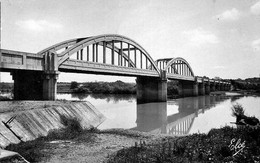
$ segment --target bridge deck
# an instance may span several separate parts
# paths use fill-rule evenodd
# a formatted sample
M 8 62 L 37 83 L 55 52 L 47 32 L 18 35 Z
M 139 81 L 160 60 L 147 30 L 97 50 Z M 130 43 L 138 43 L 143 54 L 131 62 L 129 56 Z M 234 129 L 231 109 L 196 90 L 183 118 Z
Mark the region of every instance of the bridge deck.
M 99 74 L 108 75 L 130 76 L 142 76 L 159 77 L 159 75 L 156 71 L 144 69 L 138 69 L 131 67 L 116 66 L 114 65 L 99 63 L 89 62 L 77 60 L 68 59 L 70 60 L 65 61 L 59 68 L 60 71 L 69 72 L 89 73 Z
M 59 71 L 64 72 L 88 73 L 91 74 L 115 75 L 122 76 L 140 76 L 161 77 L 156 71 L 152 70 L 144 69 L 129 67 L 119 66 L 108 64 L 77 60 L 69 59 L 59 66 Z M 27 70 L 40 71 L 44 71 L 44 58 L 42 54 L 38 54 L 9 50 L 4 49 L 0 49 L 0 71 L 6 72 L 10 72 L 14 70 Z M 215 80 L 207 78 L 190 76 L 171 73 L 167 73 L 167 79 L 174 80 L 178 80 L 195 81 L 199 83 L 206 82 L 214 83 L 219 84 L 229 84 L 231 83 L 219 80 Z
M 41 55 L 32 53 L 15 51 L 3 49 L 1 49 L 0 52 L 0 67 L 1 71 L 20 70 L 28 70 L 43 71 L 43 56 Z

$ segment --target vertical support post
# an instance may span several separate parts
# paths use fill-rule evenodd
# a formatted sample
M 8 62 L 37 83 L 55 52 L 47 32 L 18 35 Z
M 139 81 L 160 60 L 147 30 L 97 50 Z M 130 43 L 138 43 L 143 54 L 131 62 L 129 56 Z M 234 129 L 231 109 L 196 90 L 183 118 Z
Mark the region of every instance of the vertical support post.
M 128 67 L 130 67 L 130 44 L 128 44 Z
M 135 67 L 137 67 L 136 62 L 137 62 L 136 59 L 136 47 L 134 47 L 134 61 Z
M 120 59 L 121 49 L 119 49 L 118 56 L 118 65 L 119 67 L 121 62 Z
M 45 56 L 45 64 L 43 85 L 43 99 L 46 100 L 56 100 L 57 86 L 58 70 L 58 63 L 57 54 L 50 52 Z
M 207 81 L 205 84 L 205 94 L 208 95 L 210 94 L 210 81 Z
M 23 55 L 23 57 L 22 64 L 25 69 L 26 69 L 27 59 L 27 55 Z M 1 63 L 1 59 L 0 57 L 0 61 Z M 0 28 L 0 30 L 1 30 L 1 29 Z
M 106 43 L 107 42 L 103 41 L 103 62 L 105 65 L 106 61 Z
M 92 52 L 93 54 L 92 61 L 95 62 L 95 44 L 93 44 L 92 47 Z
M 77 51 L 77 60 L 79 60 L 79 51 Z
M 120 50 L 121 48 L 120 53 L 120 62 L 121 64 L 119 65 L 123 66 L 123 42 L 121 40 L 120 45 Z
M 193 84 L 193 96 L 198 96 L 198 82 L 196 80 Z
M 179 67 L 179 61 L 176 61 L 177 69 L 177 74 L 180 74 Z
M 205 84 L 204 79 L 202 79 L 202 83 L 198 83 L 199 89 L 198 93 L 199 91 L 199 95 L 205 95 Z
M 186 71 L 185 67 L 186 69 L 185 64 L 183 61 L 183 76 L 187 75 L 186 74 L 185 71 Z
M 173 66 L 173 73 L 176 74 L 175 63 L 174 61 Z
M 87 46 L 87 61 L 89 61 L 89 46 Z
M 96 62 L 98 62 L 98 42 L 96 45 Z
M 114 40 L 112 40 L 112 47 L 111 56 L 112 54 L 111 59 L 111 64 L 114 65 Z
M 148 69 L 148 58 L 146 56 L 146 69 Z
M 140 50 L 140 67 L 142 70 L 142 52 Z
M 83 60 L 83 50 L 82 48 L 80 52 L 81 56 L 81 60 Z

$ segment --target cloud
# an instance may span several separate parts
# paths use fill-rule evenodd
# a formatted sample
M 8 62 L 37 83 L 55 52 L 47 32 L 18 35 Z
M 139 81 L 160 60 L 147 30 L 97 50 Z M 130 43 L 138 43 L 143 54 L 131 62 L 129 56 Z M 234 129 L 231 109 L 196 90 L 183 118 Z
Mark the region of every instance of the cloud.
M 22 28 L 33 31 L 41 32 L 42 31 L 47 31 L 58 30 L 62 28 L 62 25 L 61 25 L 57 23 L 55 23 L 49 22 L 45 20 L 34 20 L 30 19 L 30 20 L 17 21 L 16 24 L 17 25 Z
M 211 32 L 210 31 L 206 31 L 201 28 L 197 28 L 197 29 L 186 31 L 183 32 L 184 35 L 189 38 L 189 41 L 193 44 L 197 46 L 199 46 L 203 44 L 215 44 L 219 43 L 219 40 L 217 36 Z
M 252 14 L 256 15 L 260 15 L 260 1 L 259 1 L 256 3 L 252 6 L 251 6 L 250 10 Z
M 215 18 L 220 19 L 218 20 L 233 21 L 238 20 L 241 15 L 241 13 L 235 8 L 233 8 L 233 9 L 225 11 L 222 13 L 214 17 Z
M 254 50 L 256 51 L 260 51 L 260 39 L 256 39 L 258 40 L 254 40 L 251 45 Z

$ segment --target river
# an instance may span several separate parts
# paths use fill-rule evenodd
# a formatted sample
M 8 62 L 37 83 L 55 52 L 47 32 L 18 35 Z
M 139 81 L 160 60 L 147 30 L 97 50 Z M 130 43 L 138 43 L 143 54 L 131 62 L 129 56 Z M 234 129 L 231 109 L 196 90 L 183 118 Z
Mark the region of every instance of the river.
M 194 133 L 206 133 L 213 128 L 219 128 L 225 126 L 232 126 L 231 122 L 235 122 L 236 118 L 232 116 L 231 106 L 237 103 L 240 104 L 244 107 L 246 115 L 255 116 L 260 119 L 260 96 L 245 96 L 233 94 L 222 95 L 190 97 L 177 99 L 169 99 L 167 102 L 161 103 L 137 104 L 135 95 L 111 95 L 95 94 L 91 95 L 83 94 L 58 94 L 58 99 L 75 100 L 79 100 L 88 101 L 94 105 L 99 111 L 105 115 L 106 119 L 98 128 L 100 129 L 119 128 L 129 129 L 154 133 L 171 134 L 169 135 L 181 136 Z

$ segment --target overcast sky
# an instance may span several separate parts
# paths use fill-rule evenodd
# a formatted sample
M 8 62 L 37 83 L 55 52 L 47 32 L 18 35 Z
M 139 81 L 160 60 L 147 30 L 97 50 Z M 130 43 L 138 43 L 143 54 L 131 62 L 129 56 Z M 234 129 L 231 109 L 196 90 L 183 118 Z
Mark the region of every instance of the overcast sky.
M 153 59 L 175 57 L 183 57 L 188 61 L 196 76 L 207 76 L 212 78 L 216 76 L 223 78 L 238 78 L 259 77 L 260 73 L 260 0 L 147 0 L 36 0 L 1 0 L 2 4 L 2 27 L 1 48 L 6 49 L 23 51 L 36 53 L 49 46 L 68 39 L 105 34 L 117 34 L 126 36 L 134 40 L 146 49 Z M 108 81 L 122 78 L 107 76 L 68 74 L 62 73 L 58 81 L 64 81 L 77 80 L 81 81 L 98 80 L 104 80 Z M 2 81 L 12 80 L 7 74 L 2 73 Z M 135 78 L 131 78 L 133 82 Z

